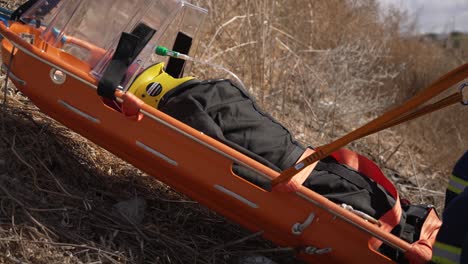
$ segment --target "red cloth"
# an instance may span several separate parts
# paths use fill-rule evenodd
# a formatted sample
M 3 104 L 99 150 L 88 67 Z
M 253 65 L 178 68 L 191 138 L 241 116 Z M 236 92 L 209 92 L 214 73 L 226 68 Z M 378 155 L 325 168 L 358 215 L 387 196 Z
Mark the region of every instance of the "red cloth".
M 407 259 L 410 264 L 423 264 L 427 263 L 431 260 L 432 256 L 432 244 L 431 242 L 427 240 L 421 239 L 411 244 L 411 248 L 405 254 L 406 259 Z
M 432 247 L 435 243 L 437 234 L 442 224 L 442 222 L 439 218 L 435 212 L 435 210 L 431 210 L 421 230 L 420 239 L 412 244 L 410 249 L 405 253 L 405 257 L 406 257 L 410 264 L 422 264 L 427 263 L 431 260 L 432 256 Z

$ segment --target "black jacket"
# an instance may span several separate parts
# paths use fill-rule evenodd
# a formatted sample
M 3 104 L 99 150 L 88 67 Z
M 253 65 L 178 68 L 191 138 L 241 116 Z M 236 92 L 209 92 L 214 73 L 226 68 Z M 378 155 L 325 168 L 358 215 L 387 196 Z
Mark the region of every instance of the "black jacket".
M 283 126 L 269 115 L 261 110 L 247 92 L 233 84 L 228 80 L 209 80 L 207 81 L 190 81 L 178 87 L 166 94 L 160 103 L 159 109 L 177 119 L 249 156 L 267 166 L 277 171 L 283 170 L 293 165 L 306 149 L 293 139 L 290 132 Z

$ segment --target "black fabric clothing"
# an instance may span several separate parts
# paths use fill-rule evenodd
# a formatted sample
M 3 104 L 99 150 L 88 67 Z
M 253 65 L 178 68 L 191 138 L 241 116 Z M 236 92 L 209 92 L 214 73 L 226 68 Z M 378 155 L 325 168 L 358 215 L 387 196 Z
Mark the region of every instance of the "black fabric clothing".
M 339 163 L 331 157 L 329 157 L 318 162 L 311 174 L 306 180 L 303 185 L 324 196 L 335 203 L 351 205 L 355 209 L 363 212 L 378 219 L 391 209 L 395 203 L 394 198 L 390 195 L 379 185 L 369 178 L 352 169 L 345 165 Z
M 159 109 L 175 118 L 212 137 L 244 153 L 265 165 L 277 171 L 283 170 L 293 165 L 302 154 L 305 148 L 293 139 L 290 132 L 283 126 L 269 115 L 263 112 L 243 89 L 237 87 L 227 80 L 202 81 L 204 82 L 191 81 L 181 87 L 177 87 L 171 94 L 165 95 L 165 99 L 160 102 Z
M 306 148 L 294 139 L 288 130 L 268 114 L 262 111 L 246 91 L 238 87 L 228 80 L 208 80 L 206 81 L 191 81 L 184 84 L 165 95 L 159 106 L 160 110 L 204 133 L 226 144 L 277 171 L 281 171 L 294 165 Z M 367 177 L 337 162 L 332 157 L 319 162 L 309 177 L 305 181 L 304 185 L 334 202 L 340 204 L 344 203 L 352 207 L 379 219 L 384 213 L 391 209 L 395 202 L 393 198 L 380 186 Z M 251 173 L 241 166 L 235 166 L 233 171 L 242 176 Z M 259 181 L 253 180 L 255 184 L 264 185 Z

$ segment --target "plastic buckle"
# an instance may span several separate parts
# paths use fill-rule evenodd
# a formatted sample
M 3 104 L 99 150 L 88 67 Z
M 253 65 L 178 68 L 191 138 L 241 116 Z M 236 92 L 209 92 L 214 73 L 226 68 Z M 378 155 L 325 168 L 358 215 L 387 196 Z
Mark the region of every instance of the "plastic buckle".
M 468 105 L 468 99 L 466 100 L 464 100 L 464 91 L 467 86 L 468 86 L 468 82 L 466 82 L 462 84 L 459 89 L 460 93 L 462 97 L 462 99 L 461 104 L 466 105 Z

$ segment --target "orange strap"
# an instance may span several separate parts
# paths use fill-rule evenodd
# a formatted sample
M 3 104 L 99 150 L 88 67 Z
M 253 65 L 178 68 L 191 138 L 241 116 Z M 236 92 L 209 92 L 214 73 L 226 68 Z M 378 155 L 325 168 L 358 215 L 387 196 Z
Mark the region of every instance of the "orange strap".
M 387 112 L 363 126 L 336 140 L 326 145 L 317 148 L 315 153 L 311 154 L 301 162 L 285 170 L 277 177 L 272 180 L 272 187 L 280 183 L 289 181 L 294 175 L 309 165 L 314 163 L 324 158 L 353 141 L 382 130 L 409 120 L 445 107 L 460 100 L 464 104 L 468 104 L 468 102 L 463 101 L 463 89 L 465 85 L 461 87 L 459 92 L 443 99 L 436 103 L 425 106 L 418 109 L 417 108 L 452 86 L 468 77 L 468 64 L 464 64 L 443 76 L 401 106 Z
M 413 112 L 403 115 L 399 118 L 396 119 L 391 122 L 389 122 L 380 128 L 376 131 L 371 131 L 366 135 L 369 135 L 390 127 L 394 126 L 430 113 L 441 109 L 452 104 L 460 102 L 463 100 L 463 96 L 461 92 L 457 92 L 459 93 L 454 93 L 442 99 L 435 103 L 427 105 Z
M 442 222 L 439 218 L 434 209 L 431 209 L 431 211 L 428 215 L 425 222 L 422 227 L 420 235 L 419 240 L 411 244 L 411 248 L 405 254 L 406 258 L 410 264 L 423 264 L 427 263 L 431 260 L 432 256 L 432 247 L 434 244 L 439 230 L 442 224 Z

